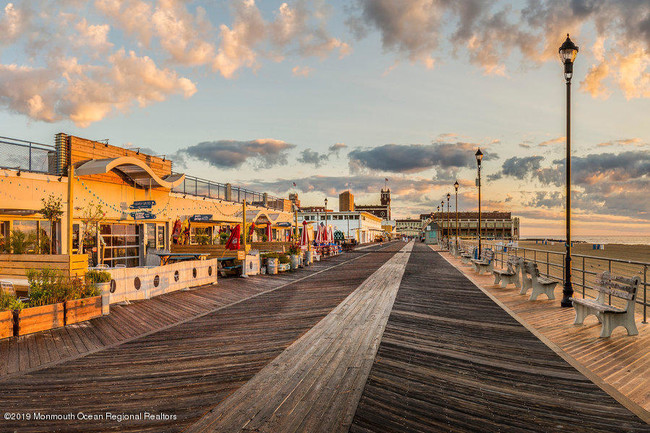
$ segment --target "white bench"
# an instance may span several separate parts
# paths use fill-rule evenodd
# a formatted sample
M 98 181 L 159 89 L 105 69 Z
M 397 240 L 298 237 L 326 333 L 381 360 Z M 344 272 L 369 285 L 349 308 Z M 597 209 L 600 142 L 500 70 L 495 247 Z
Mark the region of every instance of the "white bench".
M 467 251 L 462 253 L 461 255 L 461 259 L 463 263 L 468 264 L 470 263 L 474 256 L 474 254 L 477 248 L 476 247 L 472 247 Z
M 529 300 L 534 302 L 540 294 L 545 294 L 549 300 L 555 300 L 554 290 L 558 282 L 554 280 L 540 276 L 540 274 L 536 263 L 525 261 L 522 270 L 522 286 L 520 294 L 524 296 L 531 287 L 532 291 Z
M 484 272 L 492 272 L 494 267 L 494 253 L 491 249 L 483 250 L 480 258 L 471 260 L 476 272 L 480 274 Z
M 508 284 L 513 283 L 517 289 L 521 287 L 518 274 L 522 265 L 523 259 L 519 257 L 515 256 L 510 256 L 507 261 L 505 269 L 496 269 L 492 271 L 495 277 L 494 284 L 500 284 L 502 288 L 506 288 Z
M 583 324 L 585 318 L 591 314 L 595 315 L 602 325 L 600 337 L 604 338 L 610 337 L 613 330 L 619 326 L 623 326 L 627 331 L 628 335 L 637 335 L 638 332 L 635 321 L 635 303 L 640 279 L 638 276 L 630 278 L 615 276 L 605 270 L 601 275 L 595 288 L 599 293 L 597 299 L 585 299 L 571 298 L 576 312 L 574 324 Z M 605 302 L 608 295 L 626 300 L 627 304 L 625 308 L 621 308 L 615 307 Z

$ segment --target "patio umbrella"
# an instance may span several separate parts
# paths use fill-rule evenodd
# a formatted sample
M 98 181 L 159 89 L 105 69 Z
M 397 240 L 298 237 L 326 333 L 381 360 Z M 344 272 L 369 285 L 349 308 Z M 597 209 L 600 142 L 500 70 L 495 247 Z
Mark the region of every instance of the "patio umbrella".
M 325 236 L 323 223 L 322 223 L 318 225 L 318 228 L 316 242 L 319 243 L 319 244 L 324 242 L 325 241 L 324 236 Z
M 272 239 L 272 232 L 271 225 L 269 222 L 266 227 L 266 231 L 267 241 L 269 241 L 269 243 Z
M 241 226 L 237 225 L 231 232 L 230 236 L 227 241 L 226 244 L 226 249 L 231 250 L 239 250 L 240 248 L 240 244 Z
M 303 221 L 303 227 L 302 234 L 300 239 L 300 243 L 301 249 L 307 249 L 307 246 L 309 242 L 308 229 L 307 224 L 308 226 L 307 220 Z
M 328 236 L 327 234 L 328 239 L 328 243 L 333 244 L 334 242 L 334 240 L 333 229 L 331 225 L 328 228 Z

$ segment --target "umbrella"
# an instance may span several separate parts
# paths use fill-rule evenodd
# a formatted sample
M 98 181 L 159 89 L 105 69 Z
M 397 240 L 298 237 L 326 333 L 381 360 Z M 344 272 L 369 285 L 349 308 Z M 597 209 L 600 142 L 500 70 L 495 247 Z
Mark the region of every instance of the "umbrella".
M 231 234 L 226 243 L 226 249 L 231 250 L 239 250 L 240 248 L 240 239 L 241 227 L 242 226 L 238 225 L 231 231 Z
M 316 237 L 316 242 L 319 243 L 319 244 L 324 242 L 325 241 L 324 237 L 325 235 L 324 231 L 324 227 L 322 223 L 318 225 L 318 229 Z
M 328 242 L 330 243 L 334 243 L 334 240 L 333 229 L 331 225 L 328 228 Z
M 267 241 L 269 241 L 269 243 L 272 239 L 272 234 L 271 225 L 269 222 L 266 227 L 266 231 Z
M 307 225 L 308 225 L 307 220 L 303 221 L 303 227 L 302 234 L 300 239 L 300 243 L 301 249 L 307 249 L 307 246 L 309 242 L 309 238 L 307 230 L 308 230 Z

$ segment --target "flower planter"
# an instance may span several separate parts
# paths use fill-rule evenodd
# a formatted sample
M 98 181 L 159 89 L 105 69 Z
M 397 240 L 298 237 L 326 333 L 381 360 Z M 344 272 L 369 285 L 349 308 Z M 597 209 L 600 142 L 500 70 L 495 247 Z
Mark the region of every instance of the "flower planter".
M 13 336 L 13 328 L 14 324 L 13 317 L 13 311 L 9 310 L 0 312 L 0 339 L 2 339 Z
M 66 325 L 68 325 L 85 321 L 102 316 L 102 296 L 95 296 L 95 297 L 65 301 L 66 311 L 65 317 L 66 321 Z
M 309 250 L 311 251 L 305 251 L 304 255 L 305 259 L 305 265 L 309 266 L 310 265 L 312 264 L 314 259 L 314 255 L 313 251 Z
M 18 335 L 24 335 L 36 332 L 62 327 L 64 324 L 64 303 L 59 303 L 43 306 L 27 308 L 20 311 L 18 315 Z
M 278 266 L 278 272 L 284 272 L 290 270 L 291 268 L 289 263 L 280 263 Z

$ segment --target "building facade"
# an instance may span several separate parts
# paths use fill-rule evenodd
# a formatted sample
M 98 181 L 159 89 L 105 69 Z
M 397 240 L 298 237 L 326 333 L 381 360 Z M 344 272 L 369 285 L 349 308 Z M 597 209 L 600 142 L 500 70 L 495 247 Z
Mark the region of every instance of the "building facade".
M 519 225 L 520 221 L 518 217 L 513 217 L 511 212 L 481 212 L 481 235 L 483 238 L 496 239 L 519 240 L 520 229 Z M 419 217 L 423 220 L 423 226 L 429 221 L 435 221 L 444 237 L 451 236 L 456 237 L 456 212 L 443 213 L 423 214 Z M 478 212 L 458 212 L 458 236 L 464 238 L 474 238 L 478 236 Z
M 53 253 L 63 254 L 88 253 L 95 264 L 138 266 L 144 264 L 149 249 L 169 249 L 172 243 L 219 243 L 220 232 L 243 222 L 243 202 L 247 203 L 246 221 L 249 225 L 263 220 L 271 226 L 275 237 L 285 240 L 291 229 L 285 226 L 293 221 L 290 201 L 235 187 L 229 184 L 220 184 L 172 172 L 172 162 L 165 158 L 64 134 L 57 134 L 54 146 L 29 144 L 29 148 L 19 140 L 2 139 L 6 150 L 0 158 L 0 245 L 4 251 L 25 250 L 34 253 L 50 252 L 42 243 L 53 240 Z M 41 212 L 44 198 L 60 200 L 63 213 L 52 227 Z M 22 246 L 14 243 L 26 239 Z
M 383 236 L 382 224 L 382 219 L 374 215 L 367 212 L 356 211 L 340 212 L 304 212 L 300 211 L 298 215 L 299 228 L 303 226 L 303 222 L 312 223 L 312 230 L 316 230 L 316 224 L 322 223 L 332 227 L 333 231 L 341 232 L 345 239 L 353 239 L 360 243 L 366 243 L 373 242 L 379 237 Z
M 395 219 L 395 231 L 398 236 L 402 236 L 419 237 L 421 234 L 423 225 L 421 220 L 413 218 L 409 218 L 405 219 Z
M 389 220 L 392 218 L 391 209 L 391 196 L 389 187 L 381 190 L 380 197 L 380 204 L 376 205 L 363 205 L 355 204 L 354 209 L 358 211 L 362 211 L 370 213 L 384 220 Z
M 355 211 L 354 196 L 349 190 L 339 194 L 339 211 L 343 212 L 346 211 Z

